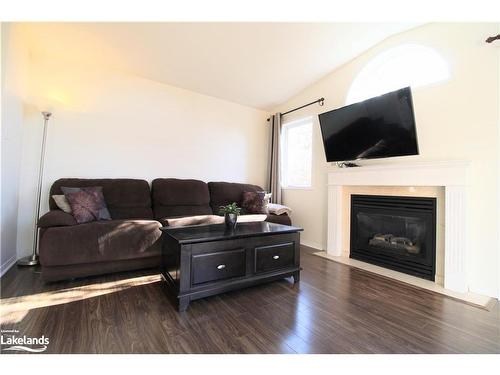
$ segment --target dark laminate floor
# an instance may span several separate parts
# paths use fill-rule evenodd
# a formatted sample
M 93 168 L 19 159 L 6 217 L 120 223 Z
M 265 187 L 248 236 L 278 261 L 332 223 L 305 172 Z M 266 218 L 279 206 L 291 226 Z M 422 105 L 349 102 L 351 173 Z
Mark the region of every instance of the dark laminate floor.
M 295 286 L 287 279 L 269 284 L 192 302 L 187 312 L 179 314 L 171 303 L 158 276 L 149 272 L 133 272 L 45 285 L 41 283 L 37 270 L 13 267 L 1 280 L 3 329 L 18 329 L 19 333 L 34 337 L 44 335 L 50 338 L 48 353 L 500 353 L 500 307 L 498 301 L 490 312 L 435 294 L 418 289 L 312 255 L 308 250 L 303 249 L 301 282 Z

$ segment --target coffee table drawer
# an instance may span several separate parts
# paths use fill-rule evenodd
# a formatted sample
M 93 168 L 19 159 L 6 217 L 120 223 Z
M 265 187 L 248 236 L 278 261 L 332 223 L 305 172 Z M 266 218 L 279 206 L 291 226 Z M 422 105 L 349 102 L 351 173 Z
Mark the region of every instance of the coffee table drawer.
M 241 249 L 204 254 L 194 255 L 192 257 L 192 283 L 193 285 L 235 277 L 245 276 L 246 270 L 245 261 L 246 263 L 245 249 L 241 248 Z
M 256 273 L 269 271 L 282 268 L 290 267 L 294 265 L 294 253 L 295 249 L 293 241 L 288 243 L 258 247 L 255 248 L 255 271 Z

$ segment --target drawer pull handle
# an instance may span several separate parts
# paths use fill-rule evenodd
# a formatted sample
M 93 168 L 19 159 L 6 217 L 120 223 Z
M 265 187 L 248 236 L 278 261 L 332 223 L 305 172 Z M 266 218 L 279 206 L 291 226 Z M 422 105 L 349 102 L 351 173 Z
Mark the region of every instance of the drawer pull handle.
M 220 265 L 219 266 L 218 264 L 217 269 L 221 270 L 225 268 L 227 266 L 223 264 Z
M 280 258 L 279 255 L 275 255 L 276 256 L 272 256 L 274 257 L 272 258 L 276 260 Z

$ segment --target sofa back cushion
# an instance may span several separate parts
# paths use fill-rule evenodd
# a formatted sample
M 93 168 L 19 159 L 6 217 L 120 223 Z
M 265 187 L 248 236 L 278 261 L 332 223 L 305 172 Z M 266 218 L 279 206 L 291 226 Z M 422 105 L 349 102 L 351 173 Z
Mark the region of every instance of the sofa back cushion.
M 252 192 L 263 191 L 263 189 L 256 185 L 238 183 L 220 182 L 209 182 L 208 186 L 210 193 L 210 205 L 214 213 L 218 214 L 220 205 L 222 206 L 236 202 L 239 207 L 241 207 L 243 195 L 244 191 Z
M 158 220 L 163 218 L 170 217 L 201 215 L 209 215 L 213 214 L 210 205 L 210 197 L 208 187 L 206 183 L 202 181 L 189 179 L 159 178 L 152 181 L 152 193 L 154 216 Z
M 55 181 L 50 190 L 49 206 L 51 210 L 58 208 L 52 196 L 53 195 L 63 194 L 61 187 L 85 187 L 102 186 L 104 198 L 112 219 L 153 219 L 153 214 L 151 200 L 151 192 L 148 182 L 144 180 L 134 179 L 90 179 L 68 178 L 63 178 Z

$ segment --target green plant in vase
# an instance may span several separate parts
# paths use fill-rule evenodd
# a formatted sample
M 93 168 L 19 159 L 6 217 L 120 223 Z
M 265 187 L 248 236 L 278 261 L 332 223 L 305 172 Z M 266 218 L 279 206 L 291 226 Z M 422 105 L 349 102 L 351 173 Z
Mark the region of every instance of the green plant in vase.
M 238 205 L 234 202 L 232 203 L 224 206 L 220 206 L 219 209 L 219 214 L 224 215 L 226 227 L 230 229 L 234 229 L 236 225 L 237 220 L 237 216 L 241 213 L 241 208 L 237 206 Z

